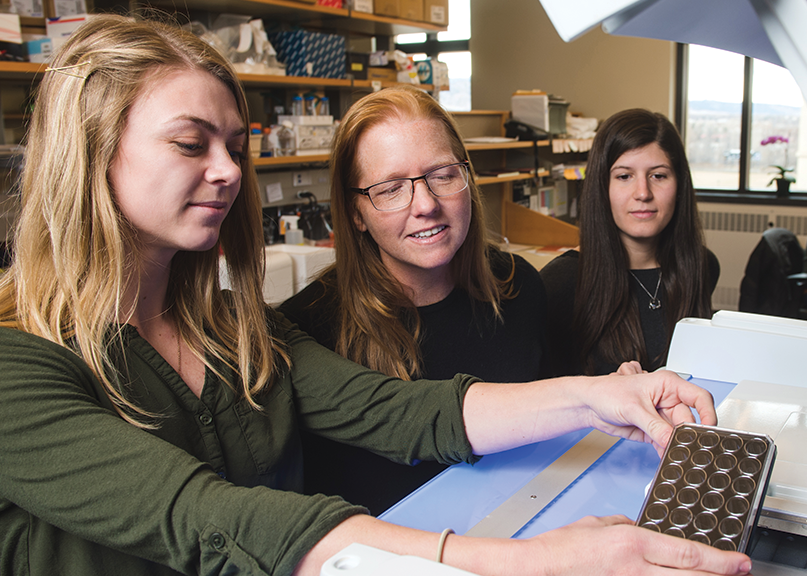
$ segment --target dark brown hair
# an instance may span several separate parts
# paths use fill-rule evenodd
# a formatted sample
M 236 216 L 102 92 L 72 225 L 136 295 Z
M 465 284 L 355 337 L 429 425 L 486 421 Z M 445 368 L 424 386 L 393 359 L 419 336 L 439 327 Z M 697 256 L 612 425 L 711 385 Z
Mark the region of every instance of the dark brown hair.
M 631 109 L 614 114 L 602 124 L 597 132 L 588 161 L 585 181 L 580 199 L 580 258 L 574 309 L 573 331 L 582 366 L 586 373 L 592 373 L 595 361 L 617 364 L 629 360 L 639 360 L 643 366 L 664 362 L 675 323 L 686 316 L 710 317 L 711 313 L 707 256 L 689 167 L 682 141 L 674 125 L 663 115 L 640 109 Z M 677 185 L 675 208 L 671 221 L 660 234 L 656 257 L 663 272 L 662 279 L 665 297 L 664 306 L 668 343 L 662 358 L 648 358 L 640 325 L 638 307 L 629 285 L 629 259 L 611 210 L 609 191 L 610 168 L 625 153 L 651 144 L 656 142 L 667 155 L 676 177 Z

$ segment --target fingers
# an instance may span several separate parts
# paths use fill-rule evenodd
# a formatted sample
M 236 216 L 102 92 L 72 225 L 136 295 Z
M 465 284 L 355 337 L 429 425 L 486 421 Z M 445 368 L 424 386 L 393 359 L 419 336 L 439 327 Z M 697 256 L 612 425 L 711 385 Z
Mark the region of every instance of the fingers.
M 725 552 L 706 545 L 680 538 L 649 532 L 653 539 L 645 549 L 645 559 L 649 562 L 660 566 L 718 574 L 735 575 L 741 575 L 750 573 L 751 567 L 751 560 L 744 554 L 736 552 Z

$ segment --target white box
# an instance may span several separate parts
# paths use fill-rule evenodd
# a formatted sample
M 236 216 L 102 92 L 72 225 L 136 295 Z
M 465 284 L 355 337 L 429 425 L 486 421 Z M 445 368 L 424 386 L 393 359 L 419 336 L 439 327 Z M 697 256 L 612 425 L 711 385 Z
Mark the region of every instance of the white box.
M 517 121 L 548 131 L 550 127 L 549 118 L 549 99 L 547 93 L 536 93 L 532 94 L 521 94 L 517 93 L 512 96 L 511 101 L 512 118 Z
M 53 51 L 57 50 L 60 45 L 64 43 L 71 34 L 88 20 L 91 16 L 87 14 L 80 14 L 78 15 L 52 18 L 48 18 L 46 22 L 46 28 L 47 36 L 51 38 L 53 42 Z
M 18 44 L 22 44 L 22 38 L 20 22 L 20 16 L 17 14 L 0 14 L 0 41 Z
M 273 252 L 280 252 L 288 254 L 292 258 L 294 271 L 294 290 L 295 294 L 304 288 L 326 267 L 335 262 L 335 248 L 300 245 L 274 244 L 266 247 L 267 255 Z
M 44 17 L 43 4 L 42 0 L 11 0 L 12 5 L 19 16 L 30 17 L 37 17 L 39 18 Z
M 52 40 L 47 37 L 35 35 L 30 35 L 24 34 L 23 37 L 29 61 L 36 63 L 43 63 L 49 61 L 52 54 Z
M 54 14 L 55 17 L 59 17 L 72 16 L 87 13 L 86 0 L 53 0 Z
M 283 302 L 294 294 L 294 266 L 291 256 L 283 252 L 277 251 L 271 251 L 268 245 L 265 249 L 265 275 L 263 283 L 263 293 L 264 301 L 271 305 L 277 305 Z M 219 272 L 220 288 L 225 289 L 232 289 L 226 265 L 226 261 L 222 255 L 219 260 Z
M 374 12 L 373 0 L 352 0 L 352 4 L 351 6 L 352 10 L 359 12 L 372 13 Z
M 315 125 L 320 126 L 333 125 L 333 115 L 278 115 L 278 124 L 281 124 L 285 121 L 289 121 L 296 125 Z

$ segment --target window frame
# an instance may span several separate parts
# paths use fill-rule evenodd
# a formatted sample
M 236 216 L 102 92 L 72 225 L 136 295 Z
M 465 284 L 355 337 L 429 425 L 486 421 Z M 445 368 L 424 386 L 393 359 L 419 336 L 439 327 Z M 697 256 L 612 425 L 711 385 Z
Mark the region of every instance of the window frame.
M 750 152 L 751 148 L 752 101 L 753 77 L 753 58 L 744 55 L 743 100 L 741 107 L 741 124 L 739 174 L 739 184 L 737 190 L 696 189 L 696 196 L 699 201 L 708 202 L 719 202 L 741 204 L 807 205 L 807 194 L 792 194 L 787 198 L 777 198 L 775 191 L 748 190 Z M 674 122 L 685 143 L 688 120 L 688 64 L 689 56 L 687 44 L 677 43 L 676 50 L 676 96 L 674 104 Z

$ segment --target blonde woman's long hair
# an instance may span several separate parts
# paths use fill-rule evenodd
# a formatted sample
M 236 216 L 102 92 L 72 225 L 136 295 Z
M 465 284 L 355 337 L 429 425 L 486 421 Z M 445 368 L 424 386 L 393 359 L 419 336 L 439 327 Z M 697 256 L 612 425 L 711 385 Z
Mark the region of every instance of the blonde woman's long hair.
M 331 161 L 331 208 L 334 228 L 336 287 L 340 302 L 337 318 L 336 351 L 351 360 L 389 375 L 405 379 L 416 377 L 420 374 L 420 322 L 417 310 L 400 285 L 383 264 L 378 246 L 369 233 L 360 231 L 354 223 L 357 195 L 351 189 L 359 182 L 361 167 L 356 151 L 360 138 L 372 127 L 389 120 L 404 119 L 433 119 L 442 126 L 451 144 L 451 150 L 458 161 L 470 160 L 454 119 L 427 93 L 415 87 L 403 86 L 381 90 L 365 97 L 352 106 L 343 118 L 334 139 Z M 508 288 L 511 277 L 499 282 L 492 272 L 487 252 L 494 249 L 487 238 L 483 203 L 472 173 L 469 184 L 472 209 L 468 235 L 451 262 L 453 276 L 457 285 L 477 301 L 490 304 L 496 317 L 500 319 L 500 300 L 509 296 Z M 332 275 L 326 273 L 321 278 L 327 284 Z
M 0 281 L 0 324 L 34 334 L 77 351 L 100 379 L 121 417 L 138 426 L 151 427 L 154 421 L 129 399 L 125 376 L 114 367 L 113 343 L 123 344 L 120 319 L 126 282 L 137 277 L 138 248 L 133 229 L 118 210 L 108 176 L 130 109 L 146 85 L 175 70 L 204 70 L 223 82 L 234 95 L 243 124 L 248 126 L 248 112 L 244 94 L 235 72 L 223 56 L 200 39 L 174 25 L 107 15 L 94 17 L 71 36 L 53 60 L 39 87 L 28 137 L 21 185 L 22 205 L 13 240 L 14 262 Z M 222 225 L 218 244 L 205 252 L 179 252 L 172 261 L 167 299 L 182 338 L 211 370 L 206 354 L 237 370 L 240 377 L 236 392 L 258 409 L 257 394 L 269 388 L 290 360 L 281 342 L 272 336 L 262 299 L 263 263 L 261 205 L 256 176 L 247 150 L 241 163 L 242 179 L 240 192 Z M 219 291 L 219 250 L 225 255 L 233 290 L 231 296 Z

